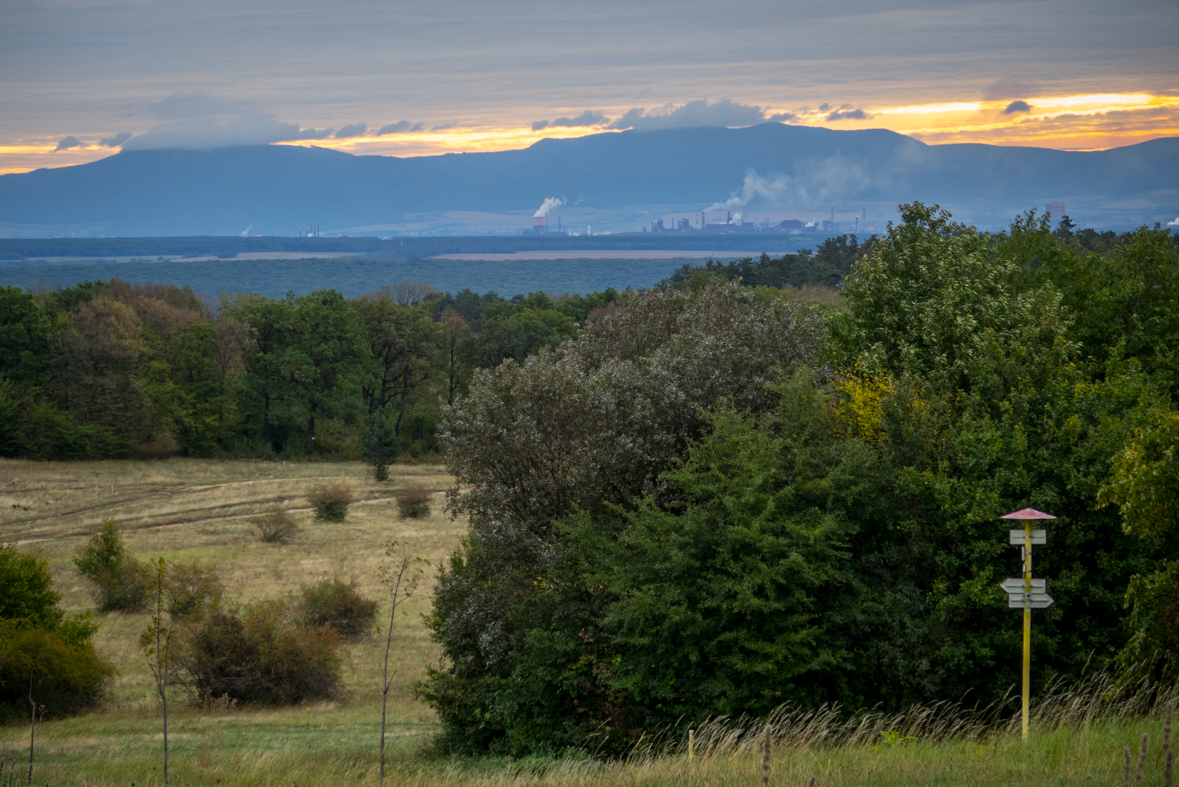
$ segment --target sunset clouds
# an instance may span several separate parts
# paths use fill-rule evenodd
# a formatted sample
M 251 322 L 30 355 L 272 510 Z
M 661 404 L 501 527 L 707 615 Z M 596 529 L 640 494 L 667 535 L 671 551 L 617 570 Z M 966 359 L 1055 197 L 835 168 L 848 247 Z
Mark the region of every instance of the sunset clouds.
M 972 1 L 950 4 L 921 0 L 885 3 L 856 0 L 836 5 L 754 0 L 732 9 L 697 0 L 665 5 L 605 0 L 592 4 L 558 0 L 541 8 L 521 0 L 446 0 L 413 6 L 365 0 L 257 0 L 246 5 L 228 0 L 46 0 L 12 4 L 0 29 L 0 172 L 75 164 L 134 148 L 278 143 L 319 145 L 356 152 L 407 155 L 520 148 L 542 138 L 705 124 L 738 126 L 770 121 L 836 128 L 888 128 L 931 143 L 971 142 L 1083 149 L 1107 148 L 1179 133 L 1179 19 L 1170 0 L 1130 0 L 1115 6 L 1094 0 Z

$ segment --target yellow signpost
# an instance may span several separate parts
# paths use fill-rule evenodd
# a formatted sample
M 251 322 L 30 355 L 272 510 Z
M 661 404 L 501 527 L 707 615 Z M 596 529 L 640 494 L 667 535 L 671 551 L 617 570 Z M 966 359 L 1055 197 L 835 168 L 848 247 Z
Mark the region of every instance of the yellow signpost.
M 1028 508 L 999 517 L 1005 520 L 1023 521 L 1023 530 L 1010 530 L 1010 543 L 1021 547 L 1022 578 L 1006 579 L 1000 586 L 1008 593 L 1009 608 L 1023 608 L 1022 686 L 1021 700 L 1022 720 L 1022 737 L 1026 742 L 1029 732 L 1031 629 L 1031 609 L 1045 609 L 1054 602 L 1046 591 L 1046 580 L 1032 578 L 1032 546 L 1046 544 L 1046 530 L 1033 530 L 1032 525 L 1035 520 L 1052 520 L 1054 516 Z

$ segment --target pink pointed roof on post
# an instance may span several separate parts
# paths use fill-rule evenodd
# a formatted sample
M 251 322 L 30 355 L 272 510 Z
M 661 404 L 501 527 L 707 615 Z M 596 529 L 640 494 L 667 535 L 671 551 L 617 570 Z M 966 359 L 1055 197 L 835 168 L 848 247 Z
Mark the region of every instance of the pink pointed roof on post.
M 1025 508 L 999 517 L 1005 520 L 1051 520 L 1056 518 L 1055 516 L 1029 508 Z

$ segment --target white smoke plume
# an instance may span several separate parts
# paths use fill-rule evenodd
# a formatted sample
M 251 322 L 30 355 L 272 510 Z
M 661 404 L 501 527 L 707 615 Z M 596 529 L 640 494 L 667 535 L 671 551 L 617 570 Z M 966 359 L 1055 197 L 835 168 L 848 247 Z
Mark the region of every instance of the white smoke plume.
M 778 202 L 777 198 L 787 190 L 789 185 L 789 179 L 783 176 L 771 181 L 761 177 L 753 170 L 749 170 L 746 174 L 740 192 L 735 192 L 727 201 L 714 203 L 705 210 L 733 210 L 743 207 L 752 200 L 759 197 L 771 202 Z
M 563 198 L 550 197 L 545 199 L 541 206 L 537 210 L 534 214 L 534 217 L 543 217 L 547 215 L 549 211 L 556 207 L 566 204 Z
M 855 197 L 870 185 L 870 180 L 860 165 L 839 155 L 820 160 L 806 160 L 795 165 L 795 176 L 780 175 L 771 179 L 760 176 L 753 170 L 747 170 L 741 189 L 733 192 L 728 200 L 715 202 L 705 210 L 738 210 L 755 201 L 769 205 L 813 206 Z

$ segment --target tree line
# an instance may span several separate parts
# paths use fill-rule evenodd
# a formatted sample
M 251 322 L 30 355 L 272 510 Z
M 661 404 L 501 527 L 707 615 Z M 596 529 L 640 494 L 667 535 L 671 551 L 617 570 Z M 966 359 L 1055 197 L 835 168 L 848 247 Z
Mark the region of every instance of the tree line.
M 556 297 L 540 293 L 508 299 L 464 290 L 452 296 L 421 283 L 402 282 L 350 300 L 331 289 L 277 299 L 247 293 L 223 294 L 214 303 L 173 285 L 132 284 L 115 279 L 32 293 L 12 287 L 0 288 L 0 455 L 44 459 L 97 459 L 171 450 L 188 456 L 299 457 L 358 458 L 365 426 L 374 420 L 387 420 L 400 451 L 419 456 L 438 452 L 434 432 L 441 408 L 463 393 L 474 370 L 533 353 L 571 338 L 590 313 L 613 302 L 615 291 Z
M 785 703 L 810 707 L 835 702 L 846 712 L 940 702 L 1004 708 L 1018 696 L 1021 627 L 998 584 L 1019 568 L 1000 515 L 1029 506 L 1056 515 L 1035 564 L 1056 604 L 1035 615 L 1033 690 L 1105 669 L 1128 681 L 1175 681 L 1179 658 L 1179 256 L 1170 233 L 1157 227 L 1094 241 L 1029 213 L 995 236 L 957 224 L 947 212 L 917 203 L 901 207 L 901 221 L 857 253 L 839 303 L 816 303 L 773 288 L 744 286 L 724 265 L 684 272 L 680 287 L 625 294 L 563 345 L 475 372 L 466 395 L 444 410 L 438 434 L 457 484 L 449 506 L 470 517 L 470 533 L 440 573 L 429 625 L 445 659 L 417 689 L 441 716 L 446 744 L 455 751 L 520 754 L 587 745 L 620 752 L 650 733 L 682 732 L 717 714 L 760 716 Z

